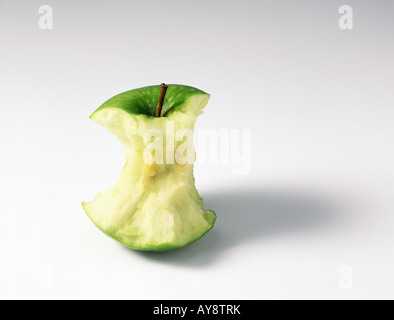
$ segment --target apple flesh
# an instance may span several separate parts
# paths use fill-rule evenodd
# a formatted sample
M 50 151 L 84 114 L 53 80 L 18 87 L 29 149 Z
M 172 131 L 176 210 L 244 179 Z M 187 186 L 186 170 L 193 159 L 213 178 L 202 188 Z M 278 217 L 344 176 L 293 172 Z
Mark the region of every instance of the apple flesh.
M 105 193 L 99 193 L 94 200 L 83 204 L 84 210 L 97 227 L 109 236 L 132 249 L 147 251 L 166 251 L 185 246 L 197 240 L 213 227 L 216 217 L 214 211 L 204 209 L 204 204 L 195 186 L 193 172 L 193 163 L 180 164 L 176 161 L 169 163 L 147 163 L 144 157 L 145 144 L 144 135 L 149 129 L 159 130 L 166 139 L 167 122 L 171 121 L 175 132 L 180 129 L 193 130 L 196 119 L 209 100 L 209 94 L 195 88 L 181 85 L 169 85 L 164 101 L 161 118 L 156 116 L 156 108 L 161 86 L 151 86 L 128 91 L 111 98 L 92 114 L 91 118 L 117 137 L 124 147 L 126 154 L 126 162 L 118 182 Z M 179 145 L 181 141 L 174 141 L 174 151 Z M 169 153 L 165 149 L 164 154 Z

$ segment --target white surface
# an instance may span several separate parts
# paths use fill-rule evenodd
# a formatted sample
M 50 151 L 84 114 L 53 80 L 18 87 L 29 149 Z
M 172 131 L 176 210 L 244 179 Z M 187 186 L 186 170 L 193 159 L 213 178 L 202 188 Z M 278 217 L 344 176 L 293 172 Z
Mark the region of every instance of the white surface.
M 42 31 L 37 26 L 39 1 L 0 1 L 0 298 L 222 299 L 303 298 L 393 298 L 394 191 L 394 125 L 393 3 L 389 1 L 347 1 L 354 9 L 355 30 L 341 31 L 337 26 L 339 1 L 238 1 L 199 1 L 192 4 L 181 1 L 100 1 L 47 1 L 54 9 L 54 30 Z M 159 254 L 139 253 L 126 249 L 100 232 L 85 215 L 80 204 L 114 183 L 123 165 L 124 156 L 119 143 L 102 128 L 87 118 L 108 97 L 124 90 L 163 82 L 193 85 L 212 94 L 210 102 L 197 124 L 197 129 L 252 129 L 252 169 L 249 175 L 233 176 L 231 165 L 197 164 L 195 171 L 197 185 L 207 207 L 216 211 L 218 218 L 215 228 L 199 241 L 181 250 Z M 352 271 L 352 289 L 343 290 L 343 270 Z

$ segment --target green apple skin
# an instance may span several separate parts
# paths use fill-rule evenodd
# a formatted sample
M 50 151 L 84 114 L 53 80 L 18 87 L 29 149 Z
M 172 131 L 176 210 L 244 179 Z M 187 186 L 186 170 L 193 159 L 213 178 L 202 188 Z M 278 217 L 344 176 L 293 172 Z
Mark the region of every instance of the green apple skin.
M 166 163 L 165 155 L 163 164 L 149 164 L 144 161 L 143 154 L 145 146 L 143 135 L 149 129 L 159 130 L 166 139 L 167 122 L 171 121 L 175 132 L 180 129 L 193 130 L 197 118 L 209 100 L 209 94 L 192 87 L 180 85 L 169 85 L 163 105 L 162 117 L 155 117 L 157 103 L 160 92 L 160 86 L 150 86 L 128 91 L 115 96 L 107 101 L 94 112 L 90 118 L 102 125 L 111 133 L 118 137 L 126 152 L 126 163 L 118 182 L 103 194 L 99 193 L 93 201 L 82 203 L 84 210 L 95 225 L 108 236 L 132 249 L 144 251 L 167 251 L 183 247 L 199 239 L 213 227 L 216 219 L 214 211 L 204 209 L 204 203 L 195 186 L 193 171 L 193 164 Z M 174 141 L 174 151 L 183 142 Z M 162 152 L 166 155 L 166 149 Z
M 91 117 L 97 112 L 107 108 L 118 108 L 132 115 L 144 115 L 154 117 L 156 117 L 156 108 L 160 91 L 160 85 L 154 85 L 131 90 L 117 95 L 111 98 L 102 105 L 93 113 Z M 173 84 L 168 86 L 168 87 L 163 105 L 163 110 L 162 114 L 172 111 L 181 111 L 184 106 L 187 99 L 195 95 L 209 96 L 210 95 L 196 88 L 183 85 L 177 85 Z M 184 112 L 188 112 L 185 109 Z

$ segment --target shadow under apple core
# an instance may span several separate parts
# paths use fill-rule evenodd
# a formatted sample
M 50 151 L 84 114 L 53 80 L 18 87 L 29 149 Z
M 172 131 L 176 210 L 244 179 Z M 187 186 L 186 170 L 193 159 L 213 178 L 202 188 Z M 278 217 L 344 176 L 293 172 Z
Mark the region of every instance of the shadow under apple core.
M 214 228 L 199 240 L 183 248 L 168 252 L 135 252 L 145 258 L 159 262 L 194 267 L 200 267 L 214 262 L 223 252 L 243 243 L 276 236 L 283 234 L 294 234 L 334 227 L 342 224 L 339 202 L 335 203 L 331 200 L 325 199 L 314 195 L 264 190 L 266 191 L 245 190 L 225 191 L 220 193 L 202 194 L 206 208 L 214 210 L 218 216 Z

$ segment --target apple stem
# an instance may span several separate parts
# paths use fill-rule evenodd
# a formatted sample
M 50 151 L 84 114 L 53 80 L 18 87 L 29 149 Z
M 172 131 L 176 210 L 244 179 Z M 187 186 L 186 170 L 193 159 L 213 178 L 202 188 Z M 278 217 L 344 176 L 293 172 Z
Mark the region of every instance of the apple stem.
M 158 104 L 156 108 L 156 115 L 157 117 L 161 117 L 162 115 L 162 111 L 164 100 L 168 86 L 164 83 L 162 83 L 161 86 L 161 88 L 159 100 Z

